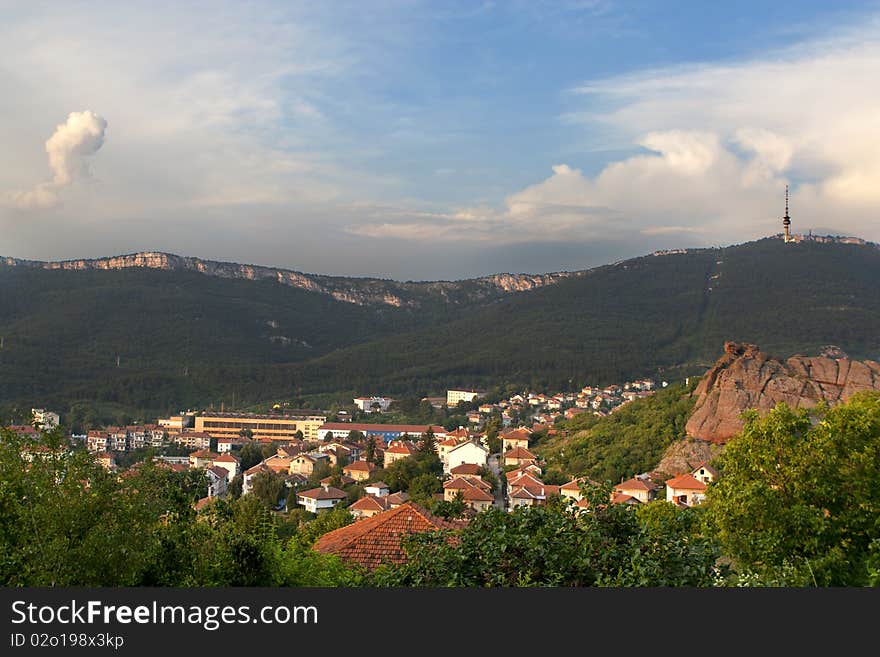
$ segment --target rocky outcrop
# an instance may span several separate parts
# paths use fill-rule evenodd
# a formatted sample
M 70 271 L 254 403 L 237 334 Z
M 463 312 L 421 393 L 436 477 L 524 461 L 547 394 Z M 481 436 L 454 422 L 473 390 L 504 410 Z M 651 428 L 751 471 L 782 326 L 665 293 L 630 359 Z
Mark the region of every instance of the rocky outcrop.
M 694 392 L 697 399 L 694 410 L 686 426 L 687 436 L 722 444 L 740 432 L 743 427 L 741 415 L 745 410 L 755 409 L 763 415 L 782 401 L 794 408 L 815 406 L 820 400 L 833 404 L 847 400 L 855 393 L 864 390 L 880 390 L 880 363 L 824 356 L 809 357 L 796 355 L 782 361 L 764 354 L 755 344 L 727 342 L 725 346 L 725 354 L 708 371 Z M 838 353 L 829 345 L 822 350 L 826 353 Z
M 116 270 L 132 268 L 145 268 L 170 271 L 177 270 L 196 271 L 209 276 L 251 280 L 273 280 L 281 284 L 331 296 L 339 301 L 360 305 L 375 305 L 417 308 L 427 299 L 437 298 L 447 303 L 490 300 L 508 294 L 526 291 L 549 285 L 570 277 L 583 275 L 587 272 L 561 272 L 545 274 L 499 274 L 465 281 L 401 282 L 382 279 L 337 277 L 309 274 L 278 268 L 213 261 L 159 252 L 141 252 L 132 254 L 103 258 L 47 262 L 0 257 L 0 262 L 7 266 L 31 267 L 55 270 Z
M 703 463 L 712 461 L 722 451 L 722 446 L 714 442 L 688 437 L 674 443 L 667 448 L 661 460 L 651 475 L 653 480 L 664 480 L 685 473 L 692 472 L 695 468 Z

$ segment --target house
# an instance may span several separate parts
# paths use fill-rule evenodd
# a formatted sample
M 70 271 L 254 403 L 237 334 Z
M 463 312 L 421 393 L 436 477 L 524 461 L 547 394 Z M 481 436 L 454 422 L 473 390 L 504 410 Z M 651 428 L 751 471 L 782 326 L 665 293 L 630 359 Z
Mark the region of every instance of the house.
M 228 485 L 228 472 L 226 469 L 214 466 L 210 466 L 205 469 L 206 476 L 207 474 L 209 482 L 207 497 L 225 497 Z
M 441 461 L 445 465 L 446 464 L 449 451 L 458 445 L 461 441 L 451 436 L 436 442 L 436 450 Z
M 297 494 L 297 503 L 302 506 L 308 511 L 312 513 L 318 513 L 330 510 L 343 501 L 347 499 L 347 493 L 337 488 L 325 484 L 320 487 L 308 490 Z
M 242 482 L 242 496 L 250 493 L 253 487 L 253 481 L 256 476 L 262 473 L 272 474 L 273 472 L 263 461 L 244 472 Z
M 705 499 L 706 483 L 697 479 L 693 474 L 687 473 L 666 481 L 667 501 L 686 506 L 693 506 L 700 503 Z
M 387 501 L 390 508 L 395 508 L 404 504 L 409 501 L 410 497 L 408 493 L 404 492 L 398 492 L 387 496 Z
M 223 453 L 215 457 L 210 465 L 217 467 L 222 467 L 228 471 L 228 479 L 231 480 L 240 473 L 240 459 L 228 453 Z
M 235 439 L 230 437 L 217 438 L 217 450 L 220 454 L 231 452 L 235 443 Z
M 358 565 L 370 571 L 384 563 L 399 564 L 406 562 L 406 555 L 402 545 L 402 539 L 410 534 L 443 530 L 454 530 L 464 526 L 464 522 L 446 520 L 435 516 L 420 506 L 410 502 L 324 534 L 313 546 L 317 552 L 324 554 L 335 554 L 345 561 Z
M 348 507 L 349 511 L 356 519 L 369 518 L 389 509 L 386 497 L 378 497 L 370 495 L 366 495 L 358 500 L 353 504 Z
M 706 484 L 712 483 L 718 479 L 718 472 L 706 462 L 703 462 L 695 468 L 691 473 L 696 479 Z
M 444 465 L 444 470 L 447 474 L 450 473 L 451 469 L 463 464 L 473 464 L 484 467 L 487 465 L 489 450 L 479 442 L 473 440 L 469 440 L 450 449 L 446 455 L 446 461 Z
M 511 511 L 519 506 L 529 506 L 546 503 L 548 497 L 560 494 L 560 486 L 545 485 L 536 475 L 530 472 L 518 470 L 507 473 L 508 484 L 508 500 Z
M 366 481 L 370 478 L 372 474 L 377 468 L 375 464 L 363 460 L 357 461 L 343 467 L 343 473 L 356 481 Z
M 344 474 L 339 476 L 339 486 L 348 486 L 357 482 L 354 479 Z M 336 477 L 331 475 L 320 480 L 319 484 L 328 484 L 332 485 L 335 478 Z
M 218 457 L 219 455 L 206 449 L 202 449 L 192 453 L 189 456 L 190 467 L 195 468 L 206 468 L 212 465 L 214 459 Z
M 108 447 L 108 441 L 109 437 L 107 433 L 103 431 L 91 430 L 87 434 L 87 449 L 91 452 L 105 452 Z
M 469 423 L 474 424 L 480 424 L 482 420 L 482 417 L 480 413 L 476 411 L 472 411 L 467 413 L 467 418 Z
M 416 454 L 417 448 L 413 442 L 405 440 L 392 441 L 389 446 L 385 449 L 383 463 L 386 468 L 396 461 L 410 457 Z
M 619 484 L 614 487 L 614 492 L 626 494 L 636 499 L 642 503 L 647 503 L 655 499 L 657 490 L 661 487 L 649 479 L 640 477 L 634 477 Z
M 525 428 L 520 428 L 506 432 L 501 435 L 502 443 L 502 453 L 505 453 L 519 446 L 527 450 L 529 445 L 530 431 Z
M 478 480 L 483 481 L 481 474 L 483 468 L 476 464 L 464 463 L 462 464 L 450 469 L 449 473 L 453 478 L 458 477 L 462 477 L 466 479 Z
M 280 454 L 276 454 L 264 460 L 262 463 L 266 465 L 272 471 L 279 474 L 288 474 L 290 471 L 291 459 Z
M 638 505 L 643 503 L 640 500 L 624 493 L 616 492 L 612 492 L 610 499 L 612 504 L 617 504 Z
M 494 496 L 490 494 L 491 488 L 487 483 L 480 480 L 480 484 L 473 480 L 462 477 L 457 477 L 452 480 L 443 484 L 444 492 L 444 500 L 448 501 L 452 501 L 459 495 L 467 506 L 477 511 L 481 511 L 490 507 L 494 502 Z
M 533 453 L 522 447 L 516 447 L 504 453 L 504 466 L 519 466 L 537 462 L 537 458 Z
M 326 454 L 312 452 L 308 453 L 302 453 L 298 454 L 289 460 L 289 472 L 292 473 L 302 474 L 307 476 L 311 475 L 317 465 L 322 462 L 329 463 L 329 459 Z
M 390 489 L 386 483 L 380 481 L 378 482 L 374 482 L 366 485 L 364 489 L 365 493 L 377 497 L 384 497 L 389 495 Z
M 560 495 L 579 501 L 584 498 L 580 488 L 585 484 L 595 484 L 583 476 L 572 480 L 560 486 Z

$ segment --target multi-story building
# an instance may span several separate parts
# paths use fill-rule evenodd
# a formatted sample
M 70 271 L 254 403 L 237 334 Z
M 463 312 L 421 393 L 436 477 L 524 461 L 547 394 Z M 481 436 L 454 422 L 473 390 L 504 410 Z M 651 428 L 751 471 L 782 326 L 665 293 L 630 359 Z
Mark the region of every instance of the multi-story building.
M 317 434 L 317 440 L 342 439 L 347 437 L 351 431 L 359 431 L 367 437 L 379 437 L 386 443 L 403 438 L 407 436 L 413 439 L 417 439 L 430 428 L 436 438 L 441 439 L 446 437 L 447 433 L 445 427 L 438 425 L 402 425 L 354 423 L 346 422 L 344 423 L 326 423 L 319 428 Z
M 383 412 L 386 411 L 394 400 L 393 399 L 379 396 L 374 396 L 372 397 L 360 397 L 353 400 L 356 407 L 360 410 L 367 413 L 371 413 L 375 411 Z
M 215 438 L 236 438 L 249 431 L 255 440 L 276 440 L 281 441 L 295 438 L 299 430 L 305 440 L 318 440 L 318 428 L 325 424 L 327 418 L 326 414 L 313 413 L 291 414 L 264 414 L 205 412 L 195 418 L 195 431 L 204 432 Z
M 479 397 L 485 394 L 485 391 L 470 389 L 455 389 L 453 390 L 447 390 L 446 402 L 448 407 L 455 407 L 460 401 L 470 402 Z

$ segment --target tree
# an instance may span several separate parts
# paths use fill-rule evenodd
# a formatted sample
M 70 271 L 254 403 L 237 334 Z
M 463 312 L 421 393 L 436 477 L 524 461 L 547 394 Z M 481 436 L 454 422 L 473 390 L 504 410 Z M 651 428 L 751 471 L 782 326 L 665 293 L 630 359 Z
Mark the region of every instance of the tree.
M 879 393 L 868 392 L 855 395 L 851 400 L 830 410 L 826 407 L 794 410 L 781 403 L 763 419 L 755 412 L 748 413 L 743 432 L 728 443 L 718 462 L 723 477 L 707 490 L 707 525 L 746 580 L 755 575 L 759 581 L 797 585 L 862 585 L 871 582 L 871 569 L 880 532 L 880 401 Z
M 365 456 L 365 461 L 372 463 L 377 464 L 377 455 L 376 450 L 375 437 L 372 436 L 366 439 Z
M 271 471 L 264 471 L 257 474 L 253 477 L 251 494 L 262 503 L 265 508 L 272 509 L 277 505 L 285 489 L 285 482 L 283 477 Z
M 610 488 L 596 487 L 586 491 L 590 512 L 576 512 L 564 498 L 553 498 L 544 506 L 521 507 L 509 513 L 493 507 L 477 515 L 452 538 L 450 532 L 434 532 L 411 535 L 404 543 L 408 561 L 398 566 L 383 566 L 374 571 L 371 583 L 384 586 L 711 586 L 714 580 L 717 552 L 710 541 L 691 533 L 691 523 L 675 514 L 668 522 L 643 520 L 631 506 L 607 504 Z
M 429 426 L 426 431 L 421 434 L 418 449 L 421 454 L 432 454 L 436 453 L 436 440 L 435 435 L 431 427 Z

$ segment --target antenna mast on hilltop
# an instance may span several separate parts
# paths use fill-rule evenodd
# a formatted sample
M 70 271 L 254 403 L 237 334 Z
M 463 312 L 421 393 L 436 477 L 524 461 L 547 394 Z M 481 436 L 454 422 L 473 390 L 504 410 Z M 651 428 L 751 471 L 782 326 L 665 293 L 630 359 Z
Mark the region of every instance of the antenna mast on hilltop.
M 785 214 L 783 219 L 784 235 L 784 242 L 788 243 L 792 241 L 790 234 L 790 226 L 791 222 L 789 214 L 789 187 L 790 186 L 786 185 L 785 190 Z

